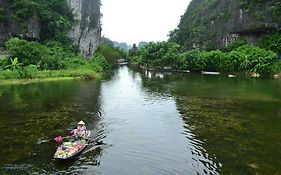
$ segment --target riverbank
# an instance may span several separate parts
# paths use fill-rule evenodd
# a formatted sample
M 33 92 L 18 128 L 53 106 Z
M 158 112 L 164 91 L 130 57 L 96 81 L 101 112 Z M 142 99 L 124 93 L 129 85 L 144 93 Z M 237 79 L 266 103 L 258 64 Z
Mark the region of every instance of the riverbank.
M 179 73 L 186 73 L 184 74 L 191 73 L 195 73 L 205 75 L 211 75 L 222 76 L 226 76 L 230 78 L 244 77 L 257 78 L 264 77 L 266 76 L 261 76 L 259 73 L 241 72 L 222 72 L 198 71 L 190 71 L 185 69 L 185 70 L 172 69 L 171 67 L 167 68 L 167 67 L 162 69 L 162 68 L 147 67 L 138 65 L 134 65 L 134 67 L 137 67 L 143 70 L 157 72 L 162 72 Z M 281 71 L 280 73 L 268 76 L 267 75 L 266 78 L 270 78 L 279 79 L 281 78 Z
M 0 58 L 0 84 L 22 84 L 20 83 L 43 81 L 53 79 L 74 79 L 78 78 L 83 79 L 95 79 L 100 78 L 102 73 L 112 70 L 114 67 L 116 60 L 122 58 L 125 53 L 121 50 L 106 44 L 99 45 L 95 53 L 92 57 L 85 58 L 75 52 L 71 45 L 64 44 L 57 42 L 52 42 L 45 44 L 32 41 L 32 42 L 17 38 L 13 38 L 6 42 L 8 55 Z
M 16 79 L 4 80 L 0 80 L 0 86 L 5 85 L 14 85 L 21 84 L 23 85 L 32 83 L 43 82 L 54 81 L 67 80 L 71 80 L 78 79 L 80 78 L 68 77 L 56 77 L 58 78 L 53 78 L 37 79 Z
M 39 82 L 52 81 L 68 80 L 83 79 L 99 79 L 102 77 L 101 73 L 91 70 L 56 70 L 54 71 L 46 70 L 44 71 L 38 71 L 30 78 L 20 79 L 11 78 L 13 79 L 0 79 L 0 85 L 8 85 L 23 84 L 27 84 Z M 1 72 L 0 75 L 0 77 L 3 76 L 3 72 Z
M 136 54 L 131 57 L 131 62 L 144 66 L 148 68 L 165 69 L 165 68 L 177 70 L 188 70 L 194 72 L 217 72 L 225 74 L 233 74 L 231 73 L 245 74 L 245 76 L 256 77 L 273 77 L 281 71 L 281 61 L 278 56 L 278 53 L 268 49 L 250 45 L 246 43 L 236 41 L 230 46 L 221 50 L 209 50 L 211 51 L 195 49 L 190 51 L 183 51 L 179 44 L 168 42 L 152 42 L 141 48 L 139 50 Z

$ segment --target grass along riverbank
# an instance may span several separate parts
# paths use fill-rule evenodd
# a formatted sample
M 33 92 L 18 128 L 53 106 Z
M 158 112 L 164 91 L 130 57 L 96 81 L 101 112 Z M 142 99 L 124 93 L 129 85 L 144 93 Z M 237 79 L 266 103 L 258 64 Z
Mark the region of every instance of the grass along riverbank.
M 72 80 L 76 79 L 78 78 L 70 77 L 59 77 L 55 78 L 51 78 L 37 79 L 14 79 L 4 80 L 0 80 L 0 86 L 7 85 L 15 85 L 19 84 L 23 85 L 33 83 L 42 82 L 55 81 Z
M 101 73 L 97 72 L 93 70 L 55 70 L 51 71 L 49 70 L 46 70 L 42 71 L 37 71 L 31 78 L 19 79 L 5 79 L 1 78 L 2 75 L 3 77 L 3 72 L 0 72 L 0 81 L 0 85 L 22 84 L 26 84 L 39 82 L 50 81 L 68 80 L 81 79 L 99 79 L 102 77 Z

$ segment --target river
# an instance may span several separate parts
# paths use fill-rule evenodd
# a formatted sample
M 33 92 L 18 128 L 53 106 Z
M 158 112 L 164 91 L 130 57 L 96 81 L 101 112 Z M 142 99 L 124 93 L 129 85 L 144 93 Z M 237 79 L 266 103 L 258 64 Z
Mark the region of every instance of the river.
M 190 74 L 175 74 L 133 70 L 127 67 L 120 67 L 111 75 L 105 76 L 103 80 L 71 80 L 35 83 L 23 85 L 10 85 L 0 86 L 0 174 L 63 174 L 140 175 L 149 174 L 153 175 L 220 174 L 281 174 L 281 81 L 268 79 L 232 79 L 221 76 L 206 76 Z M 55 151 L 56 144 L 50 140 L 59 135 L 67 135 L 79 120 L 84 120 L 92 133 L 91 138 L 92 142 L 80 156 L 70 161 L 57 161 L 52 158 Z

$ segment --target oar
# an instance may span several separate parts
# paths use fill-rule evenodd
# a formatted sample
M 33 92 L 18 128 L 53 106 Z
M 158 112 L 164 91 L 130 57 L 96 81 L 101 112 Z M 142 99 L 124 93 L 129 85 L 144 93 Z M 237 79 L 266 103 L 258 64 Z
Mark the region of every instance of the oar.
M 90 140 L 88 144 L 96 142 L 93 146 L 100 145 L 105 145 L 107 144 L 102 142 L 104 141 L 99 141 L 91 140 L 91 142 Z
M 43 139 L 43 141 L 40 137 L 37 142 L 37 144 L 40 144 L 49 142 L 54 139 Z
M 55 138 L 58 138 L 56 137 L 52 139 L 43 139 L 39 138 L 37 142 L 37 144 L 47 143 L 53 141 L 55 141 Z M 61 136 L 63 140 L 69 138 L 73 137 L 71 136 L 69 136 L 63 137 Z

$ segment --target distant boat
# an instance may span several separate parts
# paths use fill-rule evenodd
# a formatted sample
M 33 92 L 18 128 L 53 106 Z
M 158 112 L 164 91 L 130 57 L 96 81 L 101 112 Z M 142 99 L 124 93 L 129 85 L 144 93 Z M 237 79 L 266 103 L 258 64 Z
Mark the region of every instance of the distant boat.
M 183 73 L 190 73 L 190 71 L 188 70 L 178 70 L 178 72 Z
M 128 65 L 128 62 L 124 62 L 117 64 L 120 65 L 122 66 L 123 65 Z
M 231 78 L 235 78 L 237 76 L 229 74 L 228 77 Z
M 218 72 L 213 72 L 205 71 L 200 72 L 205 75 L 220 75 L 220 73 Z
M 168 66 L 164 66 L 163 69 L 166 70 L 172 70 L 172 67 Z
M 124 59 L 118 59 L 116 63 L 118 65 L 122 66 L 123 65 L 127 65 L 129 63 Z

